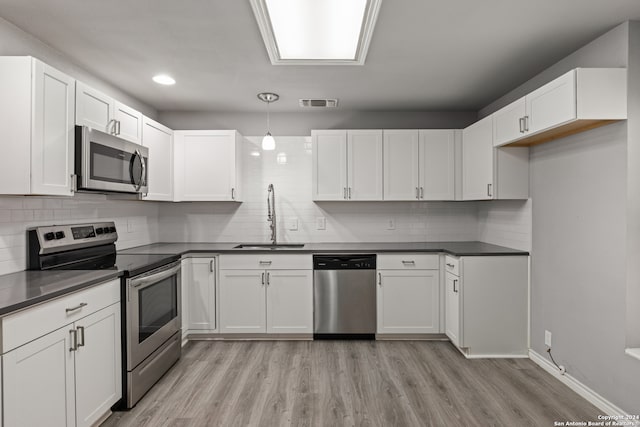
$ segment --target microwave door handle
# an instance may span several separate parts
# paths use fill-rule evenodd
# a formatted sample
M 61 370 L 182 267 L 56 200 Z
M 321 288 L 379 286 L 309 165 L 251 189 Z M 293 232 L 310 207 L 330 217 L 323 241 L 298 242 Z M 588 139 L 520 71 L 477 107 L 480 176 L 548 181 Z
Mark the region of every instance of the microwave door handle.
M 132 184 L 134 185 L 136 191 L 139 191 L 143 184 L 142 180 L 146 169 L 146 166 L 144 162 L 144 159 L 139 150 L 136 149 L 133 156 L 135 158 L 136 156 L 140 158 L 141 164 L 141 175 L 137 185 L 136 183 L 133 176 L 133 166 L 132 166 L 130 171 Z
M 146 178 L 146 162 L 144 158 L 141 153 L 137 152 L 140 156 L 141 164 L 141 169 L 140 186 L 138 189 L 142 186 L 146 186 L 147 185 Z

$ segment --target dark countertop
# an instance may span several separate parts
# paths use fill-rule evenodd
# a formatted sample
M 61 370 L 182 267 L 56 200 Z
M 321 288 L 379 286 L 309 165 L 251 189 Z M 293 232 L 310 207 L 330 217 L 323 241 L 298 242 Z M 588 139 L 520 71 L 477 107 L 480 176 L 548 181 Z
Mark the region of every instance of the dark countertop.
M 81 289 L 119 277 L 121 273 L 117 270 L 65 270 L 63 271 L 23 271 L 0 276 L 0 315 L 4 315 L 17 310 L 49 300 Z
M 383 242 L 379 243 L 306 243 L 303 248 L 292 248 L 272 250 L 266 249 L 238 249 L 234 248 L 239 243 L 159 243 L 137 247 L 119 251 L 119 254 L 162 254 L 183 255 L 189 253 L 263 253 L 267 252 L 280 253 L 369 253 L 396 252 L 442 252 L 457 256 L 484 256 L 515 255 L 528 256 L 528 252 L 476 241 L 465 241 L 461 242 L 418 242 L 396 243 Z

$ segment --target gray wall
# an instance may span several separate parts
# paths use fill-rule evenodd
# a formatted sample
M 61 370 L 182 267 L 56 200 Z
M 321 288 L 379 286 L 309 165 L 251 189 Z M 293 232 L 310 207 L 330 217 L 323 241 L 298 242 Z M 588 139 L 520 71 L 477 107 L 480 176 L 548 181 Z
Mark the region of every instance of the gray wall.
M 54 67 L 76 79 L 82 81 L 92 87 L 101 91 L 152 118 L 157 118 L 157 111 L 153 108 L 134 98 L 112 85 L 95 77 L 70 60 L 67 56 L 17 27 L 4 19 L 0 18 L 0 56 L 33 56 Z
M 530 180 L 532 204 L 531 315 L 531 348 L 545 357 L 544 330 L 550 330 L 553 335 L 553 351 L 556 361 L 566 367 L 569 374 L 627 412 L 634 414 L 640 409 L 640 362 L 624 354 L 628 339 L 626 308 L 630 296 L 627 292 L 627 266 L 634 272 L 640 263 L 632 261 L 637 252 L 627 252 L 628 238 L 627 223 L 637 222 L 627 214 L 627 180 L 633 177 L 627 174 L 627 163 L 639 165 L 640 161 L 627 156 L 627 143 L 636 149 L 640 108 L 630 108 L 628 120 L 533 147 L 530 156 Z M 567 71 L 576 67 L 623 67 L 628 65 L 630 27 L 637 46 L 638 23 L 624 23 L 592 42 L 482 110 L 480 115 L 486 115 Z M 630 68 L 630 96 L 637 102 L 639 73 Z M 638 54 L 632 53 L 633 67 L 640 66 Z M 635 249 L 640 233 L 630 237 Z M 635 193 L 640 195 L 638 184 L 634 184 Z M 635 323 L 635 330 L 640 329 L 640 323 Z
M 301 136 L 310 135 L 311 129 L 349 129 L 438 128 L 462 128 L 474 122 L 477 116 L 476 112 L 403 112 L 393 111 L 389 112 L 375 111 L 366 112 L 331 110 L 325 111 L 308 111 L 297 113 L 275 113 L 270 115 L 271 133 L 275 136 Z M 186 111 L 176 112 L 166 111 L 160 112 L 159 120 L 173 129 L 238 129 L 242 135 L 263 135 L 266 131 L 266 109 L 264 113 L 254 113 L 190 112 Z

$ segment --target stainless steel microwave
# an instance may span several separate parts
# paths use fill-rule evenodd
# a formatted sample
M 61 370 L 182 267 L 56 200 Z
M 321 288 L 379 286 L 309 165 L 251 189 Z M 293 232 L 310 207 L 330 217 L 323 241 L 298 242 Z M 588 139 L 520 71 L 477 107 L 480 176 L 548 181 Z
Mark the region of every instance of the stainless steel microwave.
M 84 190 L 104 192 L 148 193 L 148 187 L 147 171 L 148 167 L 148 148 L 86 126 L 75 126 L 75 172 L 77 176 L 77 190 Z

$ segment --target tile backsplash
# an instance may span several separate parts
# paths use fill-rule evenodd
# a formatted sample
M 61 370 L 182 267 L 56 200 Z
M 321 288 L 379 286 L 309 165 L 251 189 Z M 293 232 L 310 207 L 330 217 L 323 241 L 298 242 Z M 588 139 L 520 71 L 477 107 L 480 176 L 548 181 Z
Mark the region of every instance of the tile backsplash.
M 38 225 L 77 223 L 105 220 L 115 222 L 119 233 L 118 250 L 156 242 L 266 242 L 270 239 L 267 218 L 267 188 L 270 183 L 275 185 L 278 235 L 279 242 L 389 242 L 478 240 L 524 250 L 531 250 L 531 201 L 451 202 L 312 202 L 311 197 L 311 137 L 278 137 L 276 150 L 264 152 L 259 147 L 261 137 L 249 137 L 244 140 L 243 161 L 243 203 L 221 202 L 162 203 L 131 200 L 97 194 L 78 193 L 74 197 L 0 196 L 0 275 L 26 269 L 26 229 Z M 325 230 L 317 226 L 324 218 Z
M 128 200 L 113 200 L 104 195 L 79 193 L 72 197 L 6 196 L 0 197 L 0 274 L 5 274 L 26 269 L 26 230 L 32 226 L 90 222 L 102 220 L 115 221 L 119 236 L 117 244 L 118 249 L 122 249 L 147 244 L 158 241 L 158 203 Z

